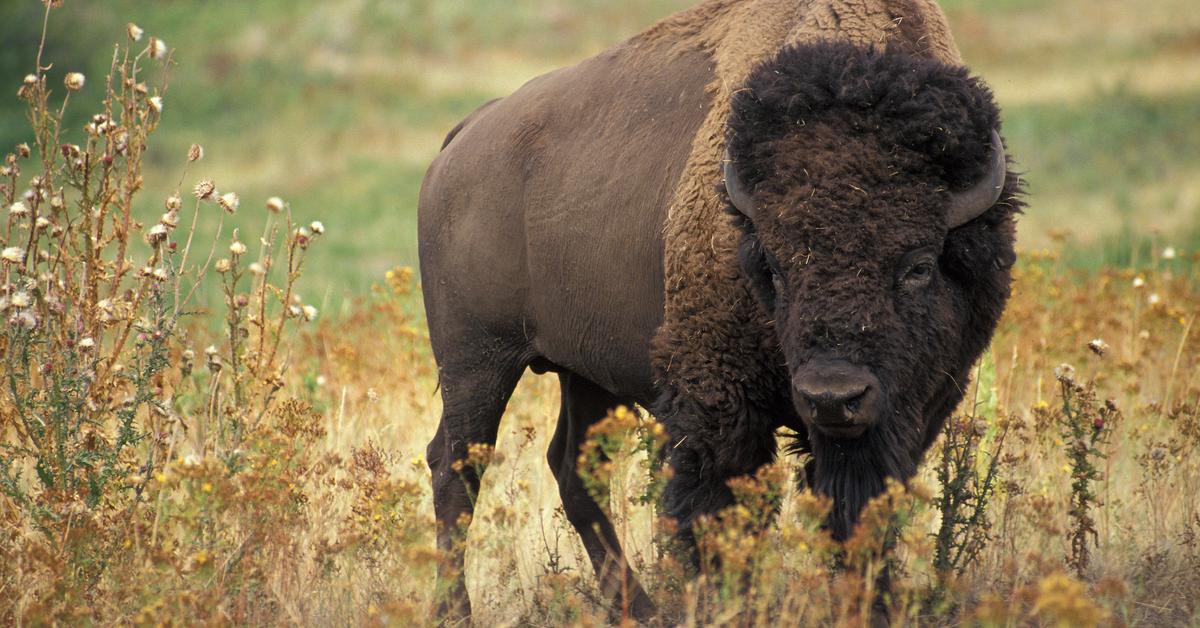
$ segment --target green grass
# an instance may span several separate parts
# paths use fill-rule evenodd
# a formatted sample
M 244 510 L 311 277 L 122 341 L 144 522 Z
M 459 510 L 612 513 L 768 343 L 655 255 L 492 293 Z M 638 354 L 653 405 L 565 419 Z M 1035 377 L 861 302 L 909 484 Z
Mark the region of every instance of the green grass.
M 141 216 L 157 216 L 162 198 L 173 191 L 187 147 L 196 140 L 206 146 L 207 158 L 192 169 L 185 186 L 206 175 L 242 196 L 242 213 L 231 226 L 257 224 L 263 200 L 274 194 L 289 199 L 299 220 L 323 220 L 329 233 L 313 251 L 305 289 L 336 308 L 346 296 L 360 294 L 390 266 L 416 264 L 415 203 L 422 174 L 448 129 L 485 100 L 507 94 L 533 76 L 584 57 L 632 34 L 693 1 L 512 0 L 318 2 L 314 0 L 245 2 L 196 0 L 151 3 L 114 0 L 101 3 L 69 3 L 53 13 L 46 56 L 55 85 L 65 71 L 80 69 L 92 79 L 78 98 L 96 104 L 110 42 L 124 36 L 124 24 L 131 20 L 176 48 L 177 63 L 158 140 L 153 143 Z M 1032 204 L 1020 228 L 1024 246 L 1043 247 L 1051 230 L 1070 229 L 1086 246 L 1080 264 L 1121 258 L 1120 234 L 1190 246 L 1200 205 L 1200 19 L 1187 0 L 1164 0 L 1145 6 L 1113 1 L 949 0 L 944 3 L 966 61 L 992 84 L 1003 106 L 1011 150 L 1028 177 Z M 15 87 L 32 66 L 42 4 L 23 0 L 0 7 L 0 84 Z M 0 99 L 0 147 L 28 139 L 16 99 Z M 69 124 L 76 142 L 90 107 L 80 106 Z

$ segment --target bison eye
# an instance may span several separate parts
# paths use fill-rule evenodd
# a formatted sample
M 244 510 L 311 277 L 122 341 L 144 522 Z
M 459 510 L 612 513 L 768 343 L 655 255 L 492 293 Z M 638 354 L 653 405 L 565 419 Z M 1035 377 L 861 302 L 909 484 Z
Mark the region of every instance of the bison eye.
M 913 290 L 921 288 L 929 284 L 936 272 L 936 257 L 932 251 L 922 250 L 906 256 L 908 264 L 902 265 L 904 270 L 900 278 L 900 286 L 908 290 Z

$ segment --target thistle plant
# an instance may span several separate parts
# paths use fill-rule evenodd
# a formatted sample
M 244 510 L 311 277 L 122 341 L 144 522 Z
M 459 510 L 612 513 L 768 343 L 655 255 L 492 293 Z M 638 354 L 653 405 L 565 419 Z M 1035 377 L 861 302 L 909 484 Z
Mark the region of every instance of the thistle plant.
M 1107 457 L 1104 448 L 1120 415 L 1116 405 L 1111 401 L 1097 403 L 1094 381 L 1082 385 L 1076 380 L 1075 369 L 1066 363 L 1055 369 L 1055 376 L 1060 385 L 1062 405 L 1058 421 L 1059 431 L 1064 447 L 1071 479 L 1071 503 L 1068 512 L 1070 527 L 1068 534 L 1070 542 L 1067 562 L 1079 578 L 1084 578 L 1090 564 L 1090 546 L 1098 537 L 1092 512 L 1099 502 L 1095 486 L 1105 479 L 1102 461 Z
M 137 544 L 158 545 L 168 497 L 163 479 L 172 468 L 196 475 L 216 458 L 231 472 L 248 468 L 241 444 L 269 413 L 289 362 L 287 337 L 295 321 L 315 319 L 317 311 L 299 300 L 295 290 L 307 248 L 325 229 L 318 221 L 306 227 L 294 226 L 289 206 L 273 198 L 256 260 L 248 265 L 249 249 L 234 236 L 227 258 L 212 262 L 220 245 L 221 217 L 239 210 L 237 193 L 218 191 L 213 181 L 200 180 L 187 204 L 179 187 L 167 195 L 160 218 L 143 223 L 144 161 L 166 109 L 172 50 L 131 23 L 124 42 L 113 49 L 109 75 L 97 84 L 78 72 L 59 73 L 37 53 L 35 66 L 17 90 L 31 124 L 31 141 L 13 147 L 0 170 L 0 200 L 7 215 L 0 237 L 0 473 L 0 492 L 41 536 L 26 548 L 42 544 L 57 561 L 52 571 L 56 589 L 87 592 L 115 562 L 109 543 L 117 534 L 133 534 Z M 208 345 L 203 369 L 195 369 L 196 351 L 188 346 L 206 276 L 214 269 L 221 275 L 226 307 L 227 334 Z M 64 127 L 67 106 L 86 106 L 87 85 L 103 85 L 97 111 L 81 130 Z M 218 222 L 215 239 L 205 247 L 197 236 L 200 220 Z M 204 153 L 197 144 L 184 157 L 180 185 Z M 277 257 L 286 269 L 274 284 L 270 278 Z M 208 495 L 220 483 L 199 482 L 197 493 Z M 46 23 L 57 3 L 46 3 Z M 48 606 L 42 618 L 58 616 Z M 71 608 L 66 594 L 59 609 Z

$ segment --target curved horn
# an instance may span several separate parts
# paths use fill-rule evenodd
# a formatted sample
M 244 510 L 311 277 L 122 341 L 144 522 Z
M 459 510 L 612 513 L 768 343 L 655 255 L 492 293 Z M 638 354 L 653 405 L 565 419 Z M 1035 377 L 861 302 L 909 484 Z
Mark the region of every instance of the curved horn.
M 950 229 L 959 227 L 979 216 L 994 205 L 998 200 L 1003 190 L 1007 174 L 1006 156 L 1000 135 L 995 130 L 991 130 L 991 149 L 989 170 L 981 180 L 967 190 L 952 194 L 947 216 L 947 223 Z
M 735 168 L 734 163 L 727 149 L 723 159 L 723 169 L 725 188 L 732 203 L 737 210 L 752 220 L 756 218 L 754 201 L 743 188 Z

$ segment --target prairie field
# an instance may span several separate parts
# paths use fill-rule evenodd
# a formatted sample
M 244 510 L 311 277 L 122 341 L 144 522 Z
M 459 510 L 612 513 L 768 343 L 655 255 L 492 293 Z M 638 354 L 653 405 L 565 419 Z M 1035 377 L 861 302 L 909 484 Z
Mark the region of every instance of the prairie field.
M 0 200 L 6 213 L 0 264 L 0 624 L 428 625 L 439 592 L 429 471 L 423 456 L 442 410 L 416 274 L 416 198 L 421 179 L 447 131 L 477 106 L 548 70 L 578 61 L 688 5 L 692 0 L 417 0 L 104 2 L 15 0 L 0 5 L 0 144 Z M 967 396 L 910 486 L 896 486 L 872 504 L 851 541 L 837 547 L 820 525 L 829 504 L 796 485 L 801 461 L 789 456 L 734 487 L 740 504 L 726 519 L 747 524 L 706 530 L 700 547 L 722 561 L 690 581 L 668 551 L 654 501 L 664 473 L 651 455 L 662 435 L 639 409 L 617 409 L 597 428 L 583 458 L 591 490 L 605 502 L 642 583 L 659 605 L 662 625 L 869 625 L 876 575 L 889 563 L 893 582 L 886 602 L 892 625 L 1200 626 L 1200 235 L 1200 14 L 1189 0 L 944 0 L 943 4 L 967 63 L 992 86 L 1004 112 L 1004 135 L 1027 183 L 1029 207 L 1020 222 L 1014 294 L 991 347 L 975 371 Z M 582 544 L 565 517 L 545 455 L 559 411 L 558 379 L 527 373 L 510 401 L 495 449 L 478 448 L 464 464 L 487 467 L 467 545 L 466 575 L 478 625 L 592 625 L 633 621 L 602 601 Z

